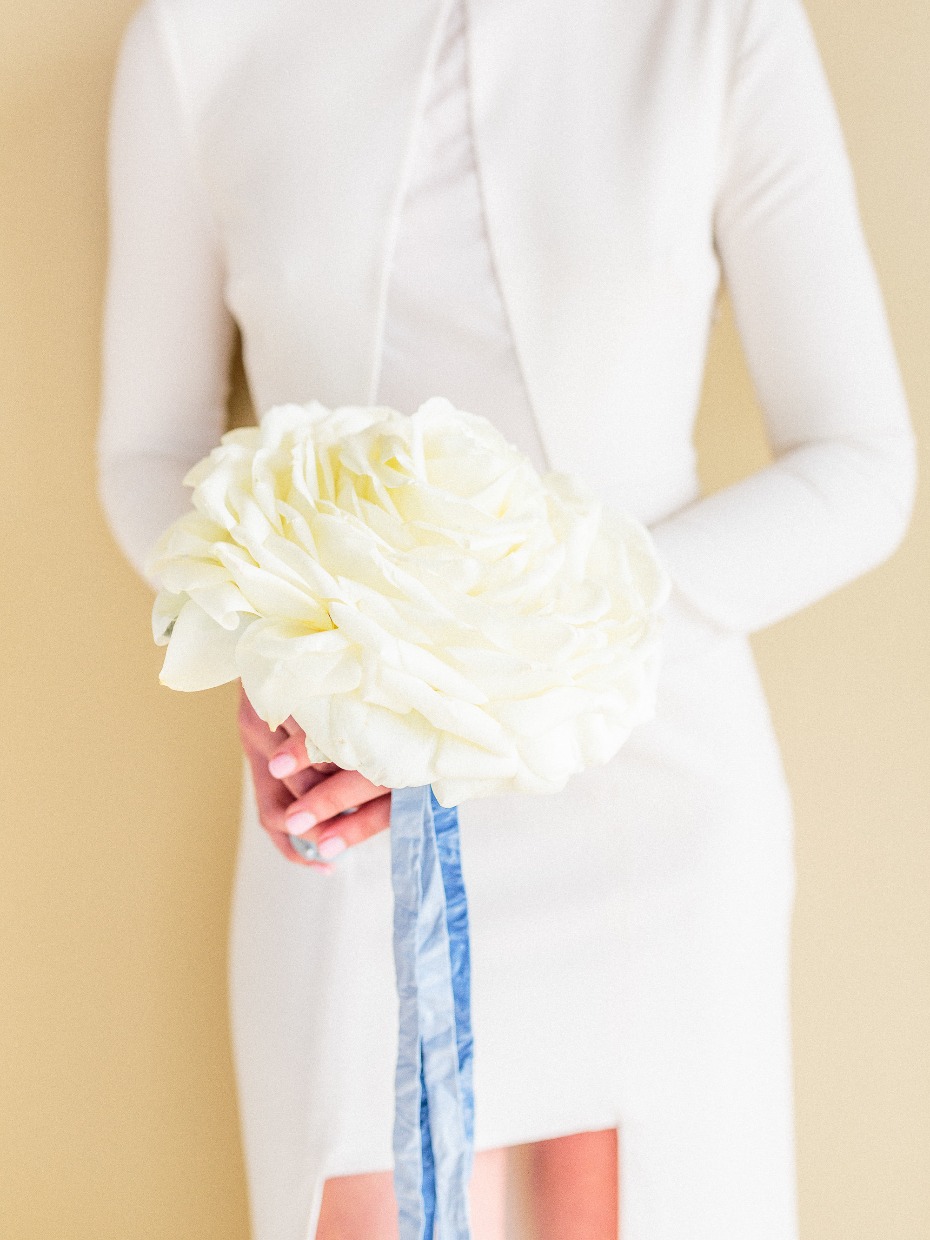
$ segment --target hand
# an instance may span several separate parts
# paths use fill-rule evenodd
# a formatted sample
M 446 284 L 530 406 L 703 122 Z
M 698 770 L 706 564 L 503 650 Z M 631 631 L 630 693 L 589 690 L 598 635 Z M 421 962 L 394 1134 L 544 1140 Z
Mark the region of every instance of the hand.
M 345 770 L 332 763 L 311 763 L 306 752 L 304 731 L 290 715 L 274 732 L 256 713 L 240 684 L 239 726 L 242 743 L 250 763 L 261 823 L 280 852 L 289 860 L 329 873 L 333 865 L 307 860 L 296 851 L 287 836 L 294 833 L 314 842 L 329 859 L 390 826 L 390 789 L 370 782 L 358 772 Z

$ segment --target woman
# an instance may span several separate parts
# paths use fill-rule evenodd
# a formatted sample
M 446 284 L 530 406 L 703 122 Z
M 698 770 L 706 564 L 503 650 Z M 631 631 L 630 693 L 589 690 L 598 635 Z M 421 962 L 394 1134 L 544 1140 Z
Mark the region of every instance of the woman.
M 801 0 L 582 0 L 574 5 L 510 0 L 366 0 L 341 5 L 286 0 L 146 0 L 127 27 L 114 86 L 110 138 L 110 243 L 100 444 L 100 493 L 117 539 L 139 572 L 156 535 L 190 503 L 180 479 L 222 434 L 233 327 L 238 322 L 257 416 L 281 401 L 390 404 L 408 411 L 436 393 L 493 420 L 540 466 L 574 471 L 648 525 L 675 583 L 657 713 L 607 766 L 586 772 L 552 798 L 490 798 L 461 807 L 463 854 L 472 923 L 477 1151 L 473 1204 L 476 1240 L 503 1237 L 503 1150 L 531 1142 L 539 1234 L 549 1240 L 792 1240 L 797 1237 L 788 976 L 794 874 L 791 796 L 748 637 L 877 566 L 901 543 L 914 504 L 916 460 L 909 414 L 833 102 Z M 394 1235 L 390 1183 L 395 1017 L 386 792 L 351 772 L 310 769 L 294 721 L 272 735 L 242 699 L 243 809 L 231 925 L 230 979 L 233 1040 L 255 1240 L 380 1240 Z M 776 459 L 768 467 L 709 497 L 700 497 L 691 437 L 718 285 L 725 278 Z M 304 864 L 286 837 L 292 829 L 326 845 L 326 866 Z

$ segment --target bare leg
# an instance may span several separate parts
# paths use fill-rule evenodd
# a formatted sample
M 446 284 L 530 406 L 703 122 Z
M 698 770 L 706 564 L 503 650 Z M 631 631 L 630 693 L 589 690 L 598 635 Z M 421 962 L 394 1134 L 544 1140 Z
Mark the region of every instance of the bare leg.
M 316 1240 L 397 1240 L 398 1233 L 392 1175 L 390 1171 L 329 1178 L 325 1183 L 321 1211 L 316 1232 Z M 469 1196 L 472 1219 L 472 1228 L 475 1240 L 505 1240 L 506 1194 L 506 1149 L 479 1152 L 475 1157 Z
M 473 1240 L 506 1240 L 506 1212 L 508 1155 L 506 1147 L 476 1153 L 469 1194 Z
M 321 1208 L 315 1240 L 397 1240 L 398 1233 L 392 1173 L 388 1171 L 328 1178 L 325 1182 Z
M 536 1240 L 618 1240 L 618 1191 L 619 1157 L 617 1128 L 599 1131 L 575 1134 L 535 1143 L 530 1148 L 530 1188 Z

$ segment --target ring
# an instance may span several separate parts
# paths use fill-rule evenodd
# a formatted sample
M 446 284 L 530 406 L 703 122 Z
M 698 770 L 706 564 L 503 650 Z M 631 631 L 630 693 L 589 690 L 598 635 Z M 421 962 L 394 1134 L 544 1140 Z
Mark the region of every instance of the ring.
M 308 840 L 296 835 L 289 834 L 289 839 L 292 845 L 299 854 L 305 859 L 313 861 L 322 861 L 317 846 L 312 840 Z

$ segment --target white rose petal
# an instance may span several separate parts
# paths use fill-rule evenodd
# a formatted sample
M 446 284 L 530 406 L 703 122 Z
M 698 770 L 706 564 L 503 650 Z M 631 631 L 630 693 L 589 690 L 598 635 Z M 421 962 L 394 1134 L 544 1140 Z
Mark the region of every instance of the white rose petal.
M 652 717 L 662 646 L 663 609 L 672 587 L 647 529 L 628 514 L 608 510 L 577 478 L 554 472 L 541 477 L 488 419 L 458 410 L 447 399 L 434 396 L 409 416 L 385 406 L 279 405 L 267 411 L 257 427 L 236 428 L 186 474 L 193 505 L 156 543 L 149 565 L 161 588 L 151 615 L 154 638 L 167 647 L 161 681 L 177 689 L 207 688 L 239 676 L 256 711 L 273 729 L 291 714 L 307 734 L 308 751 L 392 788 L 431 783 L 439 803 L 449 806 L 476 796 L 559 790 L 574 772 L 612 758 L 637 723 Z
M 238 639 L 249 622 L 249 618 L 244 616 L 235 630 L 229 630 L 210 618 L 196 602 L 188 600 L 183 605 L 174 621 L 159 679 L 161 683 L 176 690 L 193 691 L 216 687 L 239 677 L 235 654 Z

